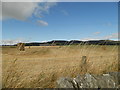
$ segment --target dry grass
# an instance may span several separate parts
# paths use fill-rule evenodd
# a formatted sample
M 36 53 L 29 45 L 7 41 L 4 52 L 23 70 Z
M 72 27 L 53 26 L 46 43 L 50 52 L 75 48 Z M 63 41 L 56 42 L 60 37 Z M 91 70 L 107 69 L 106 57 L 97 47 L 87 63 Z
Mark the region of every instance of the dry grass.
M 6 88 L 51 88 L 55 87 L 56 81 L 59 77 L 63 77 L 65 76 L 70 77 L 74 77 L 79 74 L 83 74 L 88 72 L 90 73 L 99 74 L 108 72 L 113 71 L 117 71 L 118 67 L 117 60 L 118 62 L 118 46 L 109 46 L 89 45 L 81 45 L 73 46 L 75 45 L 72 45 L 68 46 L 50 46 L 46 47 L 36 46 L 38 47 L 32 46 L 29 50 L 29 47 L 26 47 L 26 50 L 21 52 L 16 49 L 17 48 L 11 47 L 3 47 L 2 55 L 3 57 L 2 61 L 3 63 L 3 87 Z M 87 63 L 84 67 L 88 70 L 86 71 L 84 71 L 82 67 L 81 69 L 81 60 L 82 56 L 87 56 Z

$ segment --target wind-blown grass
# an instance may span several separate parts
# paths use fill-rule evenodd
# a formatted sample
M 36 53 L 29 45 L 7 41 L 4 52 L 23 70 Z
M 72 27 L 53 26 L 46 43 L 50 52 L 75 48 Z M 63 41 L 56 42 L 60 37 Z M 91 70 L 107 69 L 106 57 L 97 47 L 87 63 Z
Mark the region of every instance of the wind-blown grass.
M 19 51 L 15 48 L 8 47 L 4 47 L 2 52 L 3 60 L 2 58 L 3 66 L 3 79 L 2 77 L 3 83 L 3 88 L 51 88 L 55 87 L 56 81 L 58 78 L 66 76 L 69 77 L 74 77 L 77 75 L 87 73 L 100 74 L 108 72 L 117 71 L 118 69 L 118 46 L 111 45 L 91 45 L 83 44 L 85 45 L 80 44 L 79 45 L 59 46 L 36 46 L 26 47 L 26 50 L 21 52 Z M 82 63 L 81 62 L 82 56 L 87 56 L 87 61 L 85 67 L 87 70 L 88 71 L 83 71 L 81 67 Z

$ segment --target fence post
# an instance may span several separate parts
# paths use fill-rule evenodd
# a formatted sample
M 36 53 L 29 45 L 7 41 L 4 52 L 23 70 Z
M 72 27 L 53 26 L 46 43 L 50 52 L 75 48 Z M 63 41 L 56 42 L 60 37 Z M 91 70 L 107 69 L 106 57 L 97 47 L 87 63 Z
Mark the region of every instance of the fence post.
M 87 59 L 87 56 L 82 56 L 80 67 L 82 73 L 86 73 L 87 71 L 87 61 L 86 63 Z
M 87 58 L 87 56 L 82 56 L 82 64 L 86 64 Z

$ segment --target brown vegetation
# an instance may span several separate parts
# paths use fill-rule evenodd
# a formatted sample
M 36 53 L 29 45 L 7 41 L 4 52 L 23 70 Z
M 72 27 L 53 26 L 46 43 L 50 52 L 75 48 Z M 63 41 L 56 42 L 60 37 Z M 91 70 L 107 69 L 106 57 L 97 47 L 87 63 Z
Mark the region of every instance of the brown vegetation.
M 3 57 L 2 61 L 3 69 L 3 87 L 6 88 L 23 88 L 21 87 L 28 88 L 51 88 L 55 87 L 56 83 L 56 80 L 61 77 L 67 76 L 68 77 L 74 77 L 79 74 L 83 74 L 89 72 L 89 73 L 100 74 L 112 71 L 117 71 L 118 69 L 118 46 L 105 46 L 105 49 L 103 49 L 103 46 L 95 45 L 75 45 L 77 46 L 72 45 L 70 46 L 31 46 L 29 50 L 29 47 L 25 47 L 26 51 L 19 52 L 16 48 L 7 47 L 3 47 L 2 55 Z M 82 66 L 82 56 L 86 56 L 86 66 Z M 85 69 L 87 70 L 83 70 L 83 67 L 87 68 Z
M 18 43 L 17 46 L 18 50 L 23 51 L 25 50 L 25 44 L 23 43 Z

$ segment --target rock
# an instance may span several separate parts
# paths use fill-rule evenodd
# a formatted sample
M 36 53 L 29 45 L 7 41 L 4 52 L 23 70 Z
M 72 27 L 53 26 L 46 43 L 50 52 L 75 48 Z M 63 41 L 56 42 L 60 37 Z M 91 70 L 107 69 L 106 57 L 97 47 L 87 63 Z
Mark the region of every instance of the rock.
M 115 88 L 116 86 L 116 84 L 114 78 L 108 74 L 104 74 L 100 76 L 97 76 L 96 78 L 98 81 L 98 87 L 101 88 Z
M 77 84 L 78 82 L 78 88 L 98 88 L 97 81 L 94 77 L 95 76 L 93 76 L 89 74 L 85 74 L 84 76 L 79 76 L 75 78 L 76 82 Z
M 60 78 L 57 82 L 57 88 L 74 88 L 73 83 L 71 78 Z
M 87 83 L 89 88 L 98 88 L 97 82 L 97 78 L 96 80 L 95 77 L 93 75 L 89 74 L 85 74 L 85 80 Z
M 84 75 L 80 75 L 75 78 L 71 79 L 73 78 L 60 78 L 57 82 L 57 88 L 96 88 L 100 89 L 105 88 L 119 88 L 120 86 L 120 84 L 118 82 L 118 78 L 120 75 L 120 71 L 119 73 L 117 72 L 111 72 L 109 73 L 100 75 L 96 75 L 90 74 L 88 73 Z
M 75 80 L 77 84 L 77 87 L 80 88 L 89 88 L 85 79 L 83 75 L 80 75 L 76 77 Z
M 120 72 L 111 72 L 107 73 L 111 75 L 112 76 L 113 76 L 114 79 L 117 84 L 120 85 Z

